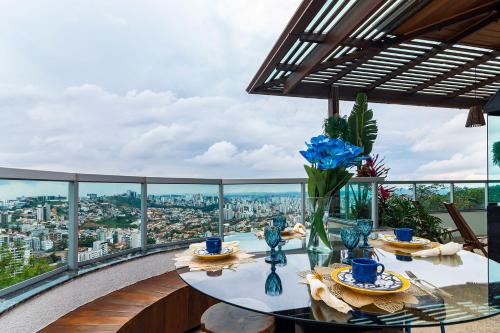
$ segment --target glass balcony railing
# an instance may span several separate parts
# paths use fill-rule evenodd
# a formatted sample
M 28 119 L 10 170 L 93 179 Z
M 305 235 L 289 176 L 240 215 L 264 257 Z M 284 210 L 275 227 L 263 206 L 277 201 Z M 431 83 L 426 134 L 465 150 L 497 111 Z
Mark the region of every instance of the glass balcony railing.
M 77 174 L 0 168 L 0 297 L 67 271 L 76 273 L 100 262 L 181 246 L 200 240 L 208 235 L 221 235 L 227 240 L 247 240 L 255 237 L 255 232 L 278 215 L 283 214 L 291 224 L 300 223 L 306 224 L 307 208 L 306 179 L 192 179 L 158 178 Z M 423 206 L 435 212 L 442 211 L 441 201 L 454 201 L 463 210 L 485 210 L 486 181 L 421 182 L 409 181 L 385 181 L 380 178 L 354 178 L 340 193 L 331 211 L 333 217 L 343 219 L 371 218 L 378 224 L 378 195 L 373 195 L 380 184 L 394 188 L 394 194 L 418 199 Z M 290 248 L 303 246 L 300 242 L 287 244 Z

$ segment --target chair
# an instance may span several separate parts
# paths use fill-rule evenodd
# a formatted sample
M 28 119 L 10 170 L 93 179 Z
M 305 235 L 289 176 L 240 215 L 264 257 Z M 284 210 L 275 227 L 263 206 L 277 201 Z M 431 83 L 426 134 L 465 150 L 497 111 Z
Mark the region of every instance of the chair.
M 488 244 L 479 240 L 455 205 L 456 204 L 450 203 L 444 203 L 444 204 L 462 237 L 464 242 L 464 249 L 468 250 L 472 252 L 475 248 L 481 250 L 484 255 L 487 256 L 489 255 L 484 247 Z

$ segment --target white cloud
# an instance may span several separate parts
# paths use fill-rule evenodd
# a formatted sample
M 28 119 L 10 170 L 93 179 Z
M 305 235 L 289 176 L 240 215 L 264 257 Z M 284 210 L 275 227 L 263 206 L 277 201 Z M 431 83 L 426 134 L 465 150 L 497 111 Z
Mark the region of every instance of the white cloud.
M 237 147 L 231 143 L 226 141 L 222 141 L 214 144 L 209 147 L 207 151 L 200 155 L 195 156 L 193 159 L 194 162 L 202 164 L 215 165 L 227 164 L 230 163 L 237 151 Z
M 0 124 L 0 166 L 68 171 L 177 177 L 304 177 L 303 160 L 298 153 L 306 140 L 320 132 L 328 104 L 322 100 L 247 95 L 244 90 L 300 2 L 296 0 L 260 0 L 124 1 L 120 0 L 73 2 L 64 5 L 65 16 L 60 14 L 61 4 L 56 0 L 19 2 L 6 0 L 0 3 Z M 464 129 L 466 111 L 378 104 L 372 104 L 381 131 L 374 150 L 387 158 L 391 179 L 462 178 L 480 177 L 485 175 L 486 144 L 485 128 Z M 342 102 L 341 109 L 344 114 L 351 109 L 352 103 Z

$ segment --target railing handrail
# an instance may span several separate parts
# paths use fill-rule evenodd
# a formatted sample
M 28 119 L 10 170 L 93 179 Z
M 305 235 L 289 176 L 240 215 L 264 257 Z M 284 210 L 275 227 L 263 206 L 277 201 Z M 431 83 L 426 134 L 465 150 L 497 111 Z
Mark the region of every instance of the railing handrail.
M 221 185 L 256 184 L 299 184 L 307 182 L 307 178 L 223 178 L 201 178 L 142 176 L 103 174 L 75 173 L 29 169 L 0 167 L 0 179 L 25 180 L 54 181 L 106 182 L 113 183 L 138 183 L 161 184 L 206 184 Z M 350 182 L 363 183 L 369 183 L 373 182 L 389 184 L 435 184 L 466 183 L 470 184 L 479 183 L 496 183 L 500 181 L 481 179 L 470 180 L 452 179 L 426 180 L 390 180 L 380 177 L 354 177 Z

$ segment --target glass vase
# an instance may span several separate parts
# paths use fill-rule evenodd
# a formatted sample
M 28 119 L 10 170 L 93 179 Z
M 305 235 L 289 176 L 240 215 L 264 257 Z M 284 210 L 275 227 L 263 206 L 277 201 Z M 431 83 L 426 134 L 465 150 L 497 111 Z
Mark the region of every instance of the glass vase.
M 324 253 L 332 252 L 331 243 L 329 240 L 328 221 L 331 199 L 331 197 L 317 197 L 311 198 L 310 196 L 308 203 L 308 221 L 310 225 L 310 231 L 307 246 L 308 251 Z M 325 232 L 327 240 L 320 238 L 320 232 Z

